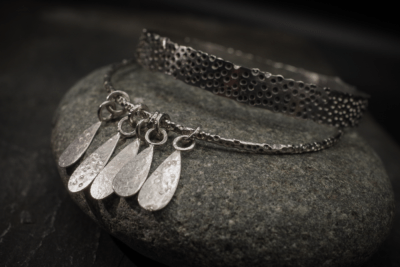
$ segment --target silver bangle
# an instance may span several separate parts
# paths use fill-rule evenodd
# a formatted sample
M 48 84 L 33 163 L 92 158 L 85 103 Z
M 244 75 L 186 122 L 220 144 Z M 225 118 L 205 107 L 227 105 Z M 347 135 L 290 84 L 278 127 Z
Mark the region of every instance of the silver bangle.
M 305 79 L 312 76 L 312 80 L 320 81 L 322 86 L 286 78 L 281 75 L 276 75 L 254 68 L 252 69 L 236 65 L 230 62 L 188 46 L 180 45 L 151 31 L 144 30 L 137 48 L 137 59 L 139 64 L 148 69 L 165 73 L 189 84 L 211 92 L 216 95 L 226 97 L 241 103 L 246 103 L 252 106 L 268 109 L 274 112 L 279 112 L 289 116 L 312 120 L 318 123 L 331 125 L 340 128 L 357 126 L 368 104 L 368 95 L 357 91 L 337 78 L 322 75 L 302 70 L 300 71 Z M 327 84 L 336 88 L 331 88 L 323 86 L 323 80 Z M 210 43 L 203 44 L 204 47 L 211 47 Z M 198 40 L 197 45 L 202 44 Z
M 90 145 L 100 126 L 113 119 L 120 119 L 117 129 L 117 133 L 82 161 L 72 174 L 68 183 L 69 192 L 79 192 L 90 186 L 90 193 L 94 199 L 103 199 L 114 193 L 122 197 L 130 197 L 138 193 L 138 203 L 145 209 L 152 211 L 164 208 L 171 200 L 177 187 L 181 171 L 181 154 L 194 149 L 197 139 L 218 145 L 255 153 L 274 154 L 292 154 L 318 151 L 332 146 L 338 142 L 343 132 L 342 128 L 357 125 L 367 105 L 367 95 L 351 92 L 352 88 L 339 80 L 286 66 L 296 75 L 304 77 L 316 77 L 339 86 L 343 91 L 334 90 L 308 83 L 295 81 L 255 69 L 244 68 L 186 46 L 180 46 L 166 38 L 144 30 L 137 51 L 137 62 L 149 69 L 161 71 L 187 83 L 240 102 L 305 119 L 311 119 L 319 123 L 328 124 L 338 133 L 321 141 L 304 144 L 276 144 L 256 143 L 227 138 L 201 131 L 199 127 L 191 128 L 174 123 L 167 114 L 156 112 L 151 113 L 145 104 L 132 104 L 127 93 L 115 89 L 112 84 L 112 78 L 116 71 L 136 62 L 134 58 L 113 65 L 104 77 L 104 86 L 108 94 L 106 101 L 99 106 L 97 115 L 99 120 L 74 139 L 59 157 L 59 167 L 72 166 L 80 159 Z M 180 135 L 173 142 L 174 152 L 150 174 L 154 150 L 156 146 L 165 144 L 168 138 L 168 131 L 172 131 Z M 108 162 L 122 137 L 135 139 Z M 135 129 L 129 133 L 121 129 L 124 122 L 130 122 Z M 147 148 L 138 153 L 141 143 L 147 144 Z
M 337 128 L 337 134 L 324 140 L 305 144 L 272 144 L 248 142 L 235 139 L 229 139 L 201 131 L 194 138 L 224 146 L 257 153 L 276 154 L 291 154 L 318 151 L 332 146 L 338 142 L 343 133 L 342 128 L 357 126 L 367 106 L 369 96 L 342 82 L 339 78 L 322 75 L 282 64 L 278 64 L 280 68 L 285 68 L 306 80 L 318 80 L 323 85 L 328 85 L 334 87 L 333 89 L 308 82 L 298 81 L 287 79 L 280 75 L 272 75 L 271 73 L 239 66 L 223 59 L 192 48 L 172 42 L 169 38 L 144 29 L 137 48 L 137 62 L 149 70 L 159 71 L 172 76 L 188 84 L 199 87 L 216 95 L 222 96 L 257 107 L 263 108 L 290 116 L 305 119 L 310 119 L 318 123 L 330 125 Z M 169 130 L 183 135 L 191 133 L 195 129 L 177 125 L 170 121 L 165 121 L 164 126 Z M 105 78 L 105 87 L 108 92 L 112 92 L 111 77 L 116 70 L 132 62 L 131 59 L 115 66 Z M 233 49 L 229 49 L 196 40 L 194 44 L 209 47 L 213 46 L 234 54 Z M 116 100 L 121 106 L 128 105 L 123 97 Z M 272 65 L 271 60 L 265 63 Z
M 343 128 L 357 126 L 368 104 L 368 95 L 357 91 L 337 78 L 318 74 L 279 63 L 279 67 L 288 69 L 305 80 L 319 80 L 322 84 L 333 86 L 335 89 L 310 83 L 285 78 L 281 75 L 273 75 L 268 72 L 242 67 L 195 49 L 172 42 L 169 38 L 161 36 L 145 29 L 142 34 L 137 49 L 137 62 L 147 69 L 162 72 L 186 83 L 211 92 L 216 95 L 225 97 L 257 107 L 263 108 L 297 118 L 310 119 L 321 124 L 326 124 L 337 128 L 336 134 L 321 141 L 312 142 L 305 144 L 272 144 L 248 142 L 236 139 L 231 139 L 201 131 L 193 137 L 197 139 L 226 147 L 258 153 L 271 154 L 292 154 L 319 151 L 330 147 L 338 142 L 343 133 Z M 114 91 L 111 81 L 113 74 L 121 68 L 134 63 L 134 58 L 113 65 L 109 72 L 105 75 L 104 82 L 105 89 L 110 93 Z M 169 120 L 164 120 L 161 125 L 168 130 L 183 135 L 191 134 L 195 129 L 177 124 Z M 129 112 L 133 112 L 135 106 L 123 97 L 117 97 L 115 101 Z M 207 47 L 217 47 L 221 50 L 226 50 L 232 54 L 233 50 L 196 40 L 195 44 Z M 142 115 L 150 118 L 151 113 L 144 111 Z M 266 64 L 274 64 L 268 60 Z

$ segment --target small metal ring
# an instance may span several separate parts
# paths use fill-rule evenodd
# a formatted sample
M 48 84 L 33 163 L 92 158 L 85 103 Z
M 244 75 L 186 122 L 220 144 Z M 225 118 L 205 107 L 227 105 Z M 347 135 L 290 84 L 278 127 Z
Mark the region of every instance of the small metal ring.
M 156 120 L 157 120 L 158 127 L 162 127 L 162 123 L 166 121 L 164 120 L 170 120 L 170 116 L 166 113 L 160 113 L 157 118 Z
M 133 115 L 132 113 L 129 113 L 127 116 L 131 125 L 136 125 L 138 123 L 138 119 L 134 116 Z
M 149 123 L 152 124 L 154 124 L 157 117 L 159 113 L 157 110 L 149 119 Z
M 157 111 L 152 114 L 154 115 L 151 115 L 148 119 L 148 128 L 155 128 L 156 119 L 159 113 L 158 111 Z M 159 131 L 157 131 L 157 134 L 159 134 Z
M 199 133 L 200 131 L 200 127 L 197 127 L 188 137 L 187 139 L 194 140 L 195 139 L 195 135 Z
M 118 122 L 118 130 L 121 135 L 125 137 L 132 137 L 136 135 L 136 126 L 134 130 L 130 132 L 126 132 L 122 130 L 122 126 L 123 122 L 129 119 L 129 117 L 127 116 L 123 118 Z
M 130 119 L 131 123 L 134 123 L 134 117 L 137 116 L 141 118 L 141 119 L 145 118 L 143 113 L 141 112 L 144 111 L 149 111 L 149 109 L 145 104 L 141 103 L 137 105 L 136 105 L 134 110 L 132 111 L 130 115 Z
M 163 115 L 163 113 L 158 113 L 157 116 L 154 121 L 154 127 L 158 135 L 159 133 L 160 135 L 160 120 Z
M 151 127 L 156 129 L 158 134 L 160 134 L 160 127 L 162 126 L 161 124 L 166 120 L 170 120 L 170 116 L 169 115 L 165 113 L 156 112 L 150 117 L 149 121 L 149 125 L 150 123 Z
M 122 116 L 126 114 L 127 112 L 127 111 L 123 109 L 124 110 L 116 110 L 116 105 L 114 109 L 110 106 L 106 106 L 106 109 L 112 114 L 113 118 L 117 118 Z M 114 101 L 113 103 L 115 103 Z
M 176 150 L 183 151 L 189 151 L 193 149 L 195 147 L 196 143 L 193 139 L 192 141 L 192 144 L 188 147 L 183 148 L 178 146 L 178 142 L 182 139 L 186 140 L 190 138 L 190 136 L 188 135 L 183 135 L 176 137 L 173 142 L 173 146 Z
M 160 142 L 156 143 L 152 142 L 149 137 L 150 137 L 151 131 L 152 133 L 155 129 L 156 128 L 151 128 L 146 132 L 145 139 L 149 145 L 161 145 L 165 144 L 168 138 L 168 135 L 165 129 L 161 128 L 160 130 L 163 136 L 163 138 Z
M 141 125 L 149 120 L 147 119 L 143 119 L 139 121 L 136 125 L 135 132 L 136 132 L 136 136 L 141 139 L 143 138 L 141 134 L 141 130 L 139 129 L 143 126 Z
M 137 111 L 139 107 L 138 106 L 134 106 L 133 111 L 132 109 L 128 116 L 130 123 L 133 124 L 138 121 L 137 120 L 135 117 L 136 117 L 136 111 Z
M 99 106 L 97 114 L 100 121 L 104 121 L 105 122 L 109 121 L 114 118 L 115 118 L 114 114 L 112 113 L 105 117 L 103 117 L 101 113 L 104 107 L 105 108 L 109 111 L 108 106 L 113 107 L 115 110 L 116 106 L 115 102 L 109 101 L 105 101 Z
M 126 92 L 116 90 L 118 91 L 114 91 L 109 94 L 106 99 L 109 101 L 111 101 L 115 102 L 116 98 L 119 96 L 123 97 L 127 102 L 130 102 L 130 98 L 128 94 Z M 127 112 L 128 111 L 124 109 L 120 110 L 116 110 L 116 107 L 112 108 L 109 106 L 107 106 L 107 110 L 112 114 L 113 114 L 113 118 L 117 118 L 122 116 L 126 114 Z
M 120 96 L 124 98 L 127 102 L 130 102 L 130 98 L 128 94 L 126 92 L 117 90 L 118 91 L 114 91 L 109 94 L 106 99 L 109 100 L 111 100 L 111 98 L 116 99 L 116 97 Z

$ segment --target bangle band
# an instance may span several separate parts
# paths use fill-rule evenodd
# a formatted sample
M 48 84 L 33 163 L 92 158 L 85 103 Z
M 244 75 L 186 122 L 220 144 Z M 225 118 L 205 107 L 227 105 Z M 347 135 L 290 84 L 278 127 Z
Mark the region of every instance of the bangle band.
M 312 120 L 318 123 L 330 125 L 340 128 L 357 126 L 368 104 L 368 95 L 357 91 L 337 78 L 322 75 L 302 70 L 298 72 L 297 76 L 319 81 L 323 86 L 285 78 L 281 75 L 276 75 L 254 68 L 252 69 L 236 65 L 230 62 L 190 47 L 174 43 L 168 38 L 147 30 L 143 30 L 137 50 L 137 62 L 147 69 L 162 72 L 193 86 L 199 87 L 215 94 L 257 107 L 265 108 L 274 112 L 279 112 L 289 116 Z M 323 85 L 328 85 L 333 88 L 330 88 Z
M 318 141 L 302 144 L 273 144 L 249 142 L 237 139 L 233 139 L 222 137 L 220 135 L 208 133 L 203 131 L 196 131 L 196 128 L 187 127 L 174 122 L 169 119 L 160 120 L 160 126 L 168 131 L 174 132 L 180 135 L 188 135 L 193 134 L 192 138 L 202 141 L 212 143 L 217 145 L 249 152 L 264 154 L 296 154 L 310 152 L 314 152 L 331 147 L 339 141 L 343 133 L 342 128 L 337 128 L 337 133 L 333 136 L 320 141 Z M 116 92 L 115 97 L 107 97 L 107 99 L 112 99 L 126 111 L 130 114 L 136 114 L 139 106 L 130 102 L 127 98 L 122 95 L 122 91 L 115 89 L 112 83 L 112 77 L 117 71 L 132 64 L 136 63 L 136 59 L 126 59 L 121 62 L 113 64 L 104 77 L 104 87 L 109 94 L 109 96 Z M 150 118 L 155 114 L 148 111 L 145 109 L 140 109 L 140 116 L 144 118 Z M 113 113 L 117 112 L 111 109 L 106 109 L 113 114 Z

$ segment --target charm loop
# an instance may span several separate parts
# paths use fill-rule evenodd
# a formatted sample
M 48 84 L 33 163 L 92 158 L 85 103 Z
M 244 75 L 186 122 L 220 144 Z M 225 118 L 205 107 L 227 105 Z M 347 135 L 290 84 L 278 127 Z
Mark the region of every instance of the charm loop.
M 106 108 L 113 116 L 113 118 L 118 118 L 126 114 L 127 112 L 126 110 L 122 109 L 123 110 L 118 110 L 114 109 L 110 106 L 106 106 Z
M 168 114 L 164 113 L 160 113 L 157 118 L 156 120 L 157 120 L 158 127 L 163 127 L 165 128 L 163 124 L 163 122 L 164 124 L 166 120 L 170 120 L 170 116 Z
M 99 106 L 97 114 L 100 121 L 102 121 L 106 122 L 111 120 L 112 119 L 117 117 L 117 114 L 114 113 L 116 106 L 115 102 L 109 101 L 105 101 Z M 110 113 L 108 116 L 104 117 L 102 115 L 103 108 L 106 108 Z
M 162 136 L 163 134 L 163 138 L 160 142 L 156 143 L 151 141 L 150 138 L 150 134 L 155 130 L 157 129 L 153 128 L 151 129 L 150 129 L 146 132 L 145 139 L 149 145 L 161 145 L 165 144 L 168 138 L 168 135 L 165 129 L 161 128 L 160 129 Z
M 147 123 L 148 119 L 144 119 L 140 120 L 136 125 L 136 129 L 135 127 L 136 136 L 140 139 L 143 139 L 143 137 L 141 133 L 141 129 L 143 125 L 143 124 Z
M 114 100 L 119 96 L 120 96 L 124 98 L 127 102 L 130 102 L 130 98 L 128 94 L 126 92 L 117 90 L 118 91 L 114 91 L 109 94 L 106 99 L 111 101 L 113 98 Z
M 129 117 L 127 116 L 123 118 L 118 122 L 118 130 L 121 135 L 125 137 L 132 137 L 136 135 L 136 126 L 135 129 L 133 131 L 129 132 L 127 132 L 123 131 L 122 126 L 123 122 L 129 119 Z
M 194 140 L 196 136 L 200 131 L 200 127 L 197 127 L 187 138 L 187 139 L 192 140 Z
M 158 136 L 160 135 L 159 124 L 160 119 L 162 115 L 163 114 L 157 111 L 149 118 L 149 120 L 148 125 L 149 123 L 149 129 L 150 127 L 155 129 Z
M 116 100 L 119 96 L 125 99 L 126 102 L 130 102 L 130 98 L 128 94 L 126 92 L 122 91 L 113 91 L 108 95 L 106 99 L 115 103 L 116 103 Z M 113 114 L 113 118 L 117 118 L 122 116 L 126 114 L 127 112 L 127 110 L 123 108 L 122 110 L 116 110 L 116 107 L 106 106 L 107 110 L 112 114 Z
M 157 110 L 148 120 L 148 125 L 149 123 L 150 127 L 153 127 L 153 129 L 156 123 L 156 119 L 159 114 L 159 113 Z
M 188 151 L 192 150 L 195 146 L 196 144 L 194 140 L 192 140 L 192 144 L 190 146 L 186 147 L 180 147 L 178 146 L 178 142 L 183 139 L 186 140 L 190 139 L 190 135 L 183 135 L 176 137 L 173 142 L 173 146 L 176 150 L 183 151 Z
M 159 135 L 161 134 L 160 129 L 161 124 L 166 120 L 170 120 L 170 116 L 169 115 L 165 113 L 161 113 L 157 111 L 150 117 L 149 122 L 150 127 L 154 128 L 157 132 L 158 136 Z
M 130 111 L 132 113 L 129 116 L 130 122 L 133 124 L 135 121 L 135 117 L 140 117 L 138 118 L 142 119 L 146 118 L 144 111 L 149 111 L 149 109 L 145 104 L 141 103 L 139 104 L 134 106 L 134 109 Z

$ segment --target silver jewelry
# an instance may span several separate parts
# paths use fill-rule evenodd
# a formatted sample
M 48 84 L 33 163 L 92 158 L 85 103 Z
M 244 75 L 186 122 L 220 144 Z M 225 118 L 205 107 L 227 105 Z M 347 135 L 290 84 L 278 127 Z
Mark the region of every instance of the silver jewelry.
M 193 138 L 194 134 L 198 133 L 200 128 L 198 128 L 190 135 L 184 135 L 174 138 L 173 145 L 176 150 L 158 167 L 146 181 L 139 192 L 138 199 L 140 206 L 147 210 L 154 211 L 164 208 L 171 200 L 176 190 L 180 178 L 181 168 L 181 151 L 190 151 L 196 146 Z M 191 144 L 187 147 L 179 147 L 178 142 L 183 139 L 190 140 Z
M 338 79 L 305 71 L 300 71 L 308 75 L 317 76 L 312 79 L 319 81 L 330 80 L 330 85 L 335 86 L 335 89 L 285 78 L 280 75 L 275 75 L 258 69 L 239 66 L 188 46 L 180 45 L 151 31 L 143 30 L 137 50 L 138 63 L 148 69 L 162 72 L 193 86 L 199 87 L 215 94 L 257 107 L 264 108 L 275 112 L 279 112 L 289 116 L 310 119 L 319 123 L 331 125 L 339 128 L 356 126 L 361 118 L 363 113 L 366 109 L 368 95 L 361 92 L 351 93 L 347 92 L 351 87 L 342 82 Z M 208 43 L 203 46 L 213 46 Z M 197 44 L 202 43 L 197 40 Z
M 122 197 L 129 197 L 137 193 L 140 189 L 146 180 L 149 173 L 153 157 L 154 147 L 165 144 L 168 138 L 167 130 L 159 128 L 159 121 L 166 115 L 155 112 L 152 117 L 148 120 L 150 124 L 154 125 L 154 128 L 149 129 L 146 133 L 145 138 L 146 141 L 150 146 L 144 150 L 131 161 L 126 164 L 118 173 L 115 177 L 113 181 L 113 186 L 114 192 L 118 195 Z M 163 138 L 160 142 L 152 142 L 150 139 L 150 134 L 154 131 L 160 132 Z M 139 123 L 137 129 L 140 129 L 141 123 Z M 138 137 L 140 135 L 139 130 L 137 132 Z
M 113 152 L 120 138 L 120 133 L 118 133 L 111 138 L 105 143 L 101 146 L 87 158 L 83 161 L 73 173 L 70 178 L 68 185 L 68 189 L 72 192 L 78 192 L 84 189 L 92 182 L 107 163 Z
M 103 122 L 107 122 L 111 120 L 119 117 L 127 113 L 125 110 L 116 110 L 116 102 L 108 100 L 112 97 L 120 96 L 129 101 L 130 101 L 129 95 L 122 91 L 115 91 L 107 96 L 107 101 L 103 102 L 99 107 L 97 114 L 100 122 L 97 122 L 87 129 L 79 136 L 64 150 L 59 159 L 59 166 L 64 168 L 73 165 L 84 153 L 87 149 L 91 143 L 95 135 Z M 102 116 L 102 112 L 106 108 L 110 114 L 105 117 Z
M 120 63 L 114 64 L 104 77 L 104 86 L 109 94 L 106 101 L 100 105 L 97 114 L 100 121 L 88 128 L 71 143 L 59 158 L 59 167 L 68 167 L 75 163 L 86 151 L 102 123 L 119 118 L 118 133 L 101 146 L 81 163 L 71 176 L 68 185 L 70 192 L 81 191 L 92 183 L 90 190 L 92 197 L 96 199 L 103 199 L 114 192 L 121 197 L 129 197 L 138 193 L 138 203 L 145 209 L 152 211 L 164 208 L 171 200 L 179 182 L 181 170 L 181 151 L 193 150 L 196 140 L 208 142 L 227 147 L 256 153 L 273 154 L 292 154 L 318 151 L 332 146 L 338 142 L 343 132 L 341 128 L 356 126 L 367 106 L 367 96 L 362 93 L 347 92 L 350 87 L 339 80 L 322 75 L 318 76 L 322 80 L 342 86 L 345 92 L 318 86 L 310 83 L 298 82 L 255 69 L 250 69 L 238 66 L 206 53 L 173 43 L 167 38 L 144 30 L 137 51 L 137 61 L 147 68 L 163 72 L 187 83 L 240 102 L 305 119 L 311 119 L 319 123 L 335 126 L 337 134 L 324 140 L 305 144 L 276 144 L 256 143 L 226 138 L 188 127 L 174 123 L 167 114 L 157 112 L 151 113 L 145 104 L 136 105 L 130 102 L 129 96 L 123 91 L 116 91 L 110 80 L 116 71 L 135 62 L 134 59 L 124 60 Z M 172 143 L 176 150 L 148 177 L 153 157 L 154 146 L 165 144 L 168 138 L 168 132 L 174 132 L 180 135 Z M 132 143 L 127 146 L 107 164 L 121 137 L 126 138 L 136 137 Z M 136 128 L 131 132 L 125 132 L 121 127 L 126 121 Z M 140 145 L 140 140 L 144 140 L 149 146 L 137 155 Z M 298 72 L 305 76 L 310 76 L 315 78 L 317 74 L 302 70 Z M 182 147 L 179 142 L 190 144 Z M 108 116 L 103 116 L 103 112 L 108 112 Z M 155 137 L 158 141 L 152 141 Z

